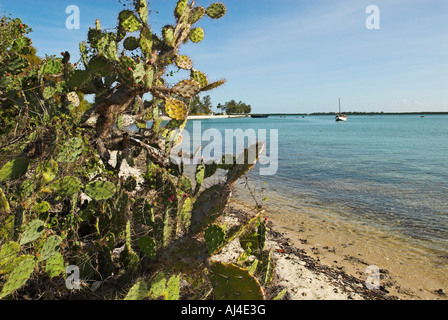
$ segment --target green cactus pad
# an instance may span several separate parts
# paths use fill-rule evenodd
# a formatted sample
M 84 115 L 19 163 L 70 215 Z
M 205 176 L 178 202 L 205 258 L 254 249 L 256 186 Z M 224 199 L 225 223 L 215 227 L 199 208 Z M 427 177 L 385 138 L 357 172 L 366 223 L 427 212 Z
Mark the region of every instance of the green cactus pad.
M 49 211 L 51 207 L 49 203 L 45 201 L 43 201 L 41 202 L 36 204 L 33 208 L 34 211 L 38 213 L 44 213 Z
M 143 23 L 147 24 L 148 22 L 148 5 L 146 0 L 137 0 L 133 2 L 135 3 L 135 8 L 138 13 L 140 18 Z
M 46 62 L 46 63 L 42 68 L 41 72 L 45 75 L 45 74 L 54 75 L 58 74 L 62 72 L 62 65 L 61 60 L 57 59 L 51 59 Z
M 83 143 L 82 139 L 78 137 L 75 137 L 68 140 L 64 143 L 58 156 L 56 160 L 56 161 L 64 163 L 69 163 L 77 161 L 81 155 L 83 151 Z
M 105 33 L 101 35 L 101 36 L 98 40 L 97 47 L 98 53 L 101 57 L 102 56 L 111 61 L 118 61 L 117 46 L 116 41 L 115 34 L 111 33 Z
M 25 229 L 20 238 L 19 245 L 24 245 L 29 243 L 39 238 L 42 233 L 43 232 L 45 223 L 42 221 L 37 219 L 32 221 L 26 225 Z
M 219 87 L 226 83 L 226 80 L 219 80 L 217 81 L 212 83 L 202 88 L 201 91 L 209 91 Z
M 114 184 L 108 181 L 96 181 L 90 183 L 86 185 L 85 192 L 88 196 L 95 200 L 106 200 L 110 198 L 115 194 L 116 190 L 116 188 Z
M 188 0 L 179 0 L 176 6 L 174 14 L 175 14 L 175 17 L 179 19 L 184 13 L 188 5 Z
M 28 170 L 30 162 L 29 159 L 20 157 L 5 164 L 0 171 L 0 181 L 10 181 L 18 179 L 25 175 Z
M 147 236 L 144 236 L 138 240 L 138 245 L 144 254 L 149 258 L 153 260 L 157 259 L 156 258 L 157 249 L 157 245 L 155 241 L 151 238 Z
M 205 9 L 201 6 L 191 9 L 188 20 L 188 23 L 192 25 L 194 24 L 204 17 L 205 13 Z
M 191 199 L 189 198 L 187 199 L 186 199 L 181 210 L 179 218 L 180 222 L 183 226 L 183 227 L 187 229 L 190 227 L 191 223 L 192 209 L 193 205 Z
M 193 67 L 193 63 L 191 59 L 187 56 L 183 55 L 177 56 L 176 63 L 177 67 L 178 67 L 185 70 L 191 70 Z
M 65 273 L 66 268 L 65 267 L 64 260 L 62 254 L 59 252 L 55 252 L 50 258 L 46 260 L 45 271 L 47 275 L 51 278 L 53 278 Z
M 42 97 L 46 100 L 48 100 L 52 98 L 56 92 L 56 88 L 49 86 L 47 87 L 45 87 L 42 93 Z
M 203 181 L 205 177 L 205 166 L 200 164 L 196 167 L 195 178 L 196 184 L 194 194 L 198 194 L 203 183 Z
M 203 73 L 197 70 L 192 69 L 191 72 L 190 77 L 194 80 L 200 84 L 201 90 L 209 84 L 209 82 L 206 75 Z
M 20 245 L 16 242 L 9 242 L 5 244 L 3 244 L 0 248 L 0 274 L 8 273 L 6 271 L 10 269 L 10 266 L 18 255 L 20 251 Z
M 148 286 L 146 282 L 144 281 L 139 281 L 131 288 L 126 296 L 123 300 L 125 300 L 136 301 L 145 299 L 148 296 L 149 292 Z
M 213 287 L 215 298 L 218 300 L 246 300 L 250 301 L 259 300 L 264 300 L 264 294 L 261 286 L 257 279 L 246 270 L 232 264 L 226 264 L 218 262 L 214 262 L 211 266 L 212 273 L 209 277 Z
M 45 183 L 48 183 L 52 181 L 56 178 L 58 171 L 58 163 L 52 159 L 48 160 L 47 160 L 40 164 L 39 165 L 36 171 L 40 180 Z
M 226 14 L 227 10 L 224 4 L 220 3 L 214 3 L 207 8 L 206 13 L 210 18 L 215 19 L 219 19 L 221 18 Z
M 86 86 L 91 78 L 91 77 L 90 73 L 84 70 L 74 70 L 68 77 L 66 84 L 69 89 L 75 91 L 77 91 L 81 89 Z
M 163 27 L 162 31 L 163 39 L 167 45 L 173 45 L 174 39 L 174 32 L 175 28 L 173 26 L 169 25 L 168 25 L 164 27 Z
M 10 213 L 11 212 L 10 207 L 8 200 L 5 195 L 2 189 L 0 187 L 0 215 L 5 215 Z
M 123 10 L 119 15 L 119 19 L 121 27 L 128 32 L 135 32 L 141 29 L 142 25 L 141 23 L 131 10 Z
M 223 229 L 223 228 L 220 227 L 216 225 L 210 225 L 205 231 L 204 236 L 207 249 L 210 255 L 214 254 L 220 247 L 224 244 L 226 235 Z
M 197 27 L 197 28 L 192 29 L 189 34 L 189 38 L 192 42 L 197 43 L 201 42 L 204 38 L 205 34 L 203 29 L 201 27 Z
M 26 256 L 16 268 L 12 271 L 7 280 L 1 291 L 0 296 L 0 300 L 11 294 L 15 291 L 19 289 L 24 285 L 25 285 L 28 280 L 33 272 L 36 264 L 33 256 Z
M 166 300 L 179 300 L 180 290 L 180 276 L 173 276 L 168 280 L 163 272 L 161 272 L 152 279 L 149 294 L 150 298 L 156 299 L 162 296 Z
M 180 82 L 174 86 L 171 90 L 175 93 L 185 98 L 191 98 L 197 95 L 200 91 L 200 85 L 197 81 L 193 80 L 188 80 L 188 79 Z
M 167 114 L 171 119 L 178 120 L 185 120 L 187 116 L 188 112 L 188 108 L 185 104 L 185 103 L 179 100 L 172 98 L 166 98 L 165 101 L 165 110 Z
M 78 178 L 69 176 L 67 176 L 56 181 L 52 184 L 49 186 L 49 190 L 56 193 L 62 197 L 65 198 L 71 196 L 76 193 L 81 189 L 82 185 Z
M 140 37 L 139 44 L 143 53 L 147 59 L 151 58 L 152 49 L 153 45 L 153 37 L 151 31 L 146 27 L 144 28 L 143 28 L 140 34 Z
M 62 243 L 62 239 L 58 236 L 52 236 L 45 240 L 45 241 L 41 250 L 39 261 L 44 261 L 50 258 L 55 254 L 57 253 L 57 247 Z
M 137 49 L 138 47 L 139 49 L 140 41 L 135 37 L 131 36 L 131 37 L 126 38 L 124 42 L 123 43 L 124 48 L 127 50 L 132 51 Z
M 109 60 L 102 56 L 95 56 L 89 61 L 88 66 L 88 71 L 92 73 L 101 77 L 105 77 L 112 74 L 114 69 L 113 65 Z

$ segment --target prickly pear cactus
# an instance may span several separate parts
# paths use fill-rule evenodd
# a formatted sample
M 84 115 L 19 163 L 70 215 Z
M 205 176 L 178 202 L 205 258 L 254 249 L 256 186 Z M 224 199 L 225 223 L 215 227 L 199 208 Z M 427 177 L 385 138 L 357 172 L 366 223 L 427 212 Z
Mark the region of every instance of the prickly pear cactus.
M 207 249 L 210 255 L 214 254 L 225 242 L 225 239 L 226 235 L 224 229 L 216 225 L 210 225 L 205 231 L 204 236 Z
M 24 175 L 25 175 L 28 170 L 30 162 L 29 159 L 25 158 L 21 157 L 23 158 L 18 158 L 7 163 L 0 170 L 0 181 L 9 181 L 18 179 Z
M 20 251 L 20 246 L 17 242 L 13 242 L 11 241 L 7 243 L 2 245 L 0 249 L 0 274 L 6 273 L 10 266 L 18 255 Z
M 196 81 L 187 79 L 182 81 L 177 84 L 172 88 L 172 92 L 173 92 L 186 98 L 191 98 L 195 96 L 199 93 L 201 88 L 199 83 Z
M 62 243 L 62 239 L 58 236 L 52 236 L 45 240 L 45 241 L 41 250 L 40 254 L 39 261 L 44 261 L 51 258 L 51 257 L 57 253 L 57 249 L 60 244 Z
M 205 9 L 201 6 L 193 8 L 190 12 L 190 14 L 188 19 L 188 23 L 192 25 L 196 23 L 205 16 Z
M 88 196 L 95 200 L 106 200 L 110 198 L 115 194 L 116 190 L 116 189 L 115 185 L 108 181 L 96 181 L 90 183 L 86 185 L 85 192 Z
M 142 280 L 143 281 L 138 281 L 129 291 L 125 298 L 122 300 L 129 300 L 133 301 L 142 300 L 146 298 L 149 294 L 149 291 L 148 286 L 146 282 Z
M 0 213 L 1 215 L 5 214 L 9 214 L 11 209 L 8 201 L 2 189 L 0 187 Z
M 201 89 L 205 87 L 209 84 L 209 82 L 206 75 L 203 73 L 197 70 L 192 69 L 191 72 L 191 79 L 192 79 L 199 83 Z
M 82 184 L 78 178 L 69 176 L 65 177 L 57 180 L 51 184 L 48 188 L 48 190 L 53 192 L 64 198 L 71 196 L 76 193 L 79 192 L 82 187 Z
M 223 17 L 226 14 L 227 10 L 224 4 L 220 3 L 215 3 L 211 5 L 210 5 L 205 12 L 210 18 L 215 19 L 219 19 Z
M 45 223 L 42 220 L 36 219 L 27 224 L 24 231 L 21 236 L 19 244 L 24 245 L 29 243 L 39 238 L 43 232 Z
M 59 252 L 55 252 L 50 258 L 46 260 L 45 271 L 47 275 L 51 278 L 53 278 L 65 273 L 66 267 L 65 269 L 64 259 L 61 253 Z
M 182 101 L 172 98 L 167 98 L 165 101 L 165 110 L 167 114 L 171 119 L 176 120 L 185 120 L 187 116 L 188 112 L 188 107 Z
M 175 10 L 175 14 L 176 18 L 181 18 L 187 8 L 188 4 L 188 0 L 179 0 L 176 6 Z
M 177 67 L 178 67 L 185 70 L 191 70 L 193 66 L 193 62 L 192 61 L 189 57 L 184 55 L 177 56 L 176 63 Z
M 215 297 L 218 300 L 264 300 L 264 292 L 258 280 L 246 270 L 232 264 L 226 264 L 219 262 L 213 262 L 211 265 L 211 271 L 210 280 L 212 284 Z
M 36 263 L 33 256 L 26 256 L 10 274 L 0 293 L 0 299 L 2 299 L 13 293 L 24 285 L 25 285 L 28 280 L 33 272 L 36 265 Z
M 44 161 L 42 164 L 41 163 L 38 167 L 36 171 L 39 180 L 42 180 L 43 183 L 48 183 L 52 181 L 56 178 L 58 171 L 58 163 L 52 159 Z
M 152 279 L 149 294 L 150 298 L 156 299 L 162 296 L 166 300 L 179 300 L 180 290 L 180 276 L 172 276 L 167 281 L 165 274 L 162 272 L 160 272 Z
M 123 10 L 119 15 L 120 26 L 125 30 L 129 32 L 135 32 L 141 29 L 142 25 L 138 18 L 136 17 L 132 11 L 128 10 Z
M 189 38 L 193 43 L 197 43 L 201 42 L 204 38 L 205 34 L 203 29 L 201 27 L 197 27 L 197 28 L 192 29 L 189 34 Z
M 138 245 L 143 253 L 149 258 L 153 260 L 155 260 L 157 256 L 157 245 L 155 241 L 151 238 L 147 236 L 144 236 L 138 240 Z

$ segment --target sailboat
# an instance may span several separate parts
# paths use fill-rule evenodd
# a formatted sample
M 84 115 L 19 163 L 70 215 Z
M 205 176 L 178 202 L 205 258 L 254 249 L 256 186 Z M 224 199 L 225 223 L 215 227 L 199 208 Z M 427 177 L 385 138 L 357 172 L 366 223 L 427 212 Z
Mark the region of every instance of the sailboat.
M 339 98 L 339 112 L 336 116 L 335 120 L 338 122 L 343 122 L 347 121 L 347 116 L 348 115 L 341 113 L 341 102 Z

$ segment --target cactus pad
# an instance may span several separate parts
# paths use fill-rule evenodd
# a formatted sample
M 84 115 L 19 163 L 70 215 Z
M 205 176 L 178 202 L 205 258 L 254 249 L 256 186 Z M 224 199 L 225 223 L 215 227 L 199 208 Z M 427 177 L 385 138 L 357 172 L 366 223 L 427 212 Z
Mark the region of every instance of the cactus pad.
M 143 53 L 147 59 L 151 58 L 151 55 L 153 43 L 153 37 L 151 32 L 147 27 L 143 28 L 140 34 L 140 37 L 139 44 L 141 48 Z
M 148 296 L 149 292 L 148 286 L 146 282 L 144 281 L 139 281 L 130 289 L 124 300 L 128 300 L 133 301 L 142 300 Z
M 2 245 L 0 249 L 0 274 L 6 273 L 12 263 L 19 253 L 20 251 L 20 245 L 16 242 L 9 242 L 7 243 Z
M 135 50 L 139 47 L 140 43 L 139 39 L 138 39 L 135 37 L 131 36 L 131 37 L 126 38 L 123 43 L 124 48 L 127 50 L 131 51 Z
M 24 245 L 29 243 L 39 238 L 42 233 L 44 229 L 44 222 L 40 220 L 36 219 L 27 224 L 24 231 L 21 236 L 19 244 Z
M 226 264 L 218 262 L 213 262 L 211 266 L 212 273 L 210 276 L 210 280 L 213 286 L 214 293 L 216 300 L 264 300 L 264 294 L 261 286 L 257 279 L 246 270 L 232 264 Z
M 208 85 L 202 88 L 201 91 L 209 91 L 219 87 L 226 83 L 226 80 L 222 79 L 224 80 L 219 80 Z
M 82 185 L 82 183 L 75 177 L 67 176 L 56 181 L 52 184 L 50 185 L 49 189 L 54 192 L 55 192 L 63 198 L 71 196 L 76 193 L 81 189 Z
M 0 215 L 7 214 L 9 214 L 11 210 L 10 211 L 10 206 L 8 201 L 2 189 L 0 187 Z
M 116 190 L 116 188 L 114 184 L 108 181 L 96 181 L 90 183 L 86 185 L 85 191 L 88 196 L 95 200 L 106 200 L 110 198 L 115 194 Z
M 21 288 L 27 282 L 34 270 L 36 264 L 33 256 L 26 256 L 11 273 L 8 278 L 8 279 L 4 285 L 0 294 L 0 300 L 7 296 L 11 294 L 15 291 Z
M 182 101 L 172 98 L 166 98 L 165 103 L 165 110 L 167 114 L 171 119 L 178 120 L 185 120 L 187 116 L 188 112 L 188 107 Z
M 197 70 L 193 70 L 195 69 L 191 70 L 191 75 L 190 73 L 191 78 L 200 84 L 201 90 L 209 84 L 209 82 L 206 75 L 203 73 Z
M 156 259 L 157 245 L 153 239 L 149 237 L 146 236 L 141 238 L 138 241 L 138 245 L 144 254 L 150 258 L 150 259 L 154 260 Z
M 65 266 L 63 257 L 61 253 L 59 252 L 55 252 L 50 258 L 46 260 L 45 271 L 47 275 L 51 278 L 53 278 L 60 275 L 64 273 L 66 269 Z
M 192 42 L 197 43 L 201 42 L 204 38 L 205 34 L 203 29 L 200 27 L 196 27 L 198 28 L 195 28 L 190 31 L 189 38 Z
M 74 70 L 68 77 L 67 81 L 66 82 L 67 87 L 74 91 L 79 90 L 85 86 L 89 81 L 91 76 L 90 76 L 89 72 L 88 72 L 84 70 Z
M 177 67 L 178 67 L 185 70 L 191 70 L 193 66 L 192 60 L 187 56 L 183 55 L 177 56 L 176 63 Z
M 25 158 L 18 158 L 16 159 L 11 161 L 5 164 L 0 171 L 0 181 L 9 181 L 18 179 L 24 175 L 25 175 L 28 170 L 29 164 L 30 163 L 29 159 Z
M 219 19 L 221 18 L 226 14 L 227 10 L 224 4 L 220 3 L 214 3 L 207 8 L 206 13 L 210 18 L 215 19 Z
M 197 81 L 193 80 L 188 80 L 188 79 L 180 82 L 175 86 L 172 88 L 172 92 L 173 92 L 183 97 L 187 98 L 191 98 L 197 95 L 200 91 L 200 85 Z
M 161 272 L 155 276 L 151 282 L 151 286 L 150 289 L 149 294 L 151 298 L 156 299 L 162 296 L 166 300 L 179 300 L 180 288 L 180 276 L 173 276 L 167 281 L 164 273 Z
M 188 5 L 188 0 L 179 0 L 176 6 L 174 14 L 175 14 L 176 18 L 180 18 L 184 13 Z
M 169 25 L 163 27 L 162 32 L 163 38 L 166 44 L 168 45 L 172 45 L 174 41 L 174 32 L 175 28 L 173 26 Z
M 146 24 L 148 23 L 148 5 L 146 0 L 136 0 L 135 2 L 134 0 L 136 11 L 137 11 L 142 22 Z
M 224 230 L 220 227 L 216 225 L 210 225 L 205 231 L 204 236 L 207 248 L 208 251 L 210 255 L 214 254 L 223 244 L 225 241 L 225 235 L 226 237 Z
M 45 241 L 41 250 L 39 261 L 44 261 L 50 258 L 55 254 L 57 253 L 57 247 L 62 243 L 62 239 L 58 236 L 51 236 Z
M 123 10 L 119 15 L 120 26 L 125 30 L 129 32 L 135 32 L 141 28 L 142 27 L 141 23 L 131 10 Z
M 79 97 L 78 97 L 77 93 L 73 91 L 74 92 L 69 92 L 66 97 L 67 97 L 67 100 L 76 107 L 79 107 L 80 103 Z
M 190 14 L 188 19 L 188 23 L 192 25 L 194 24 L 204 17 L 205 13 L 205 9 L 201 6 L 193 8 L 190 12 Z

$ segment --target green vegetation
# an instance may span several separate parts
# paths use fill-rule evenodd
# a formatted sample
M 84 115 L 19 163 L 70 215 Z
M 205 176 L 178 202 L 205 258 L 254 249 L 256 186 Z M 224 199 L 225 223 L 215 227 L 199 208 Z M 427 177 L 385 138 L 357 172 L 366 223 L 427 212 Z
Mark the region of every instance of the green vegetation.
M 229 115 L 240 114 L 250 114 L 252 111 L 252 107 L 242 102 L 241 101 L 237 103 L 234 99 L 230 101 L 225 103 L 223 107 L 221 105 L 221 109 L 226 111 L 225 112 Z
M 203 72 L 193 69 L 193 60 L 179 53 L 183 44 L 189 41 L 200 42 L 206 35 L 205 31 L 194 25 L 203 18 L 219 19 L 227 12 L 224 5 L 216 3 L 206 9 L 184 0 L 179 0 L 174 11 L 176 24 L 163 27 L 158 34 L 148 23 L 148 5 L 146 0 L 134 0 L 118 15 L 117 30 L 103 30 L 99 21 L 88 31 L 87 40 L 80 44 L 81 60 L 79 64 L 70 62 L 70 54 L 65 52 L 59 57 L 38 58 L 27 35 L 32 31 L 18 19 L 1 17 L 0 40 L 0 129 L 0 299 L 228 299 L 267 299 L 266 289 L 272 279 L 273 265 L 270 252 L 264 249 L 265 225 L 260 211 L 248 221 L 228 230 L 221 219 L 226 215 L 233 184 L 256 164 L 247 160 L 250 149 L 241 154 L 244 164 L 199 163 L 193 179 L 184 174 L 184 163 L 171 163 L 169 154 L 180 138 L 178 129 L 185 128 L 189 109 L 184 99 L 195 99 L 201 93 L 222 85 L 225 81 L 210 82 Z M 231 266 L 212 261 L 212 254 L 219 252 L 231 241 L 240 237 L 247 251 Z M 78 266 L 81 284 L 80 289 L 73 291 L 65 286 L 67 266 Z M 189 78 L 171 87 L 165 78 L 170 65 L 187 72 Z M 124 115 L 134 115 L 138 128 L 136 133 L 121 130 Z M 121 169 L 125 162 L 142 171 L 138 176 L 125 175 Z M 163 126 L 159 117 L 160 111 L 164 111 L 173 119 Z M 218 169 L 227 171 L 225 181 L 212 178 Z M 94 104 L 88 104 L 83 98 L 86 93 L 94 96 Z M 143 94 L 150 94 L 153 100 L 143 103 Z M 203 182 L 210 177 L 215 184 Z M 153 120 L 149 129 L 146 120 Z

